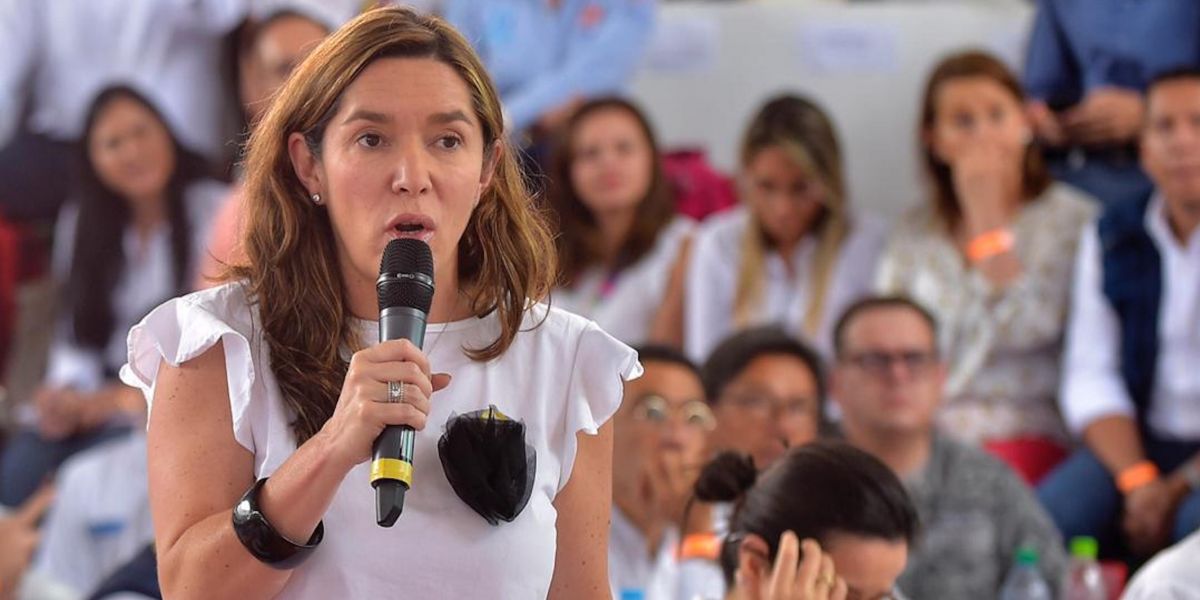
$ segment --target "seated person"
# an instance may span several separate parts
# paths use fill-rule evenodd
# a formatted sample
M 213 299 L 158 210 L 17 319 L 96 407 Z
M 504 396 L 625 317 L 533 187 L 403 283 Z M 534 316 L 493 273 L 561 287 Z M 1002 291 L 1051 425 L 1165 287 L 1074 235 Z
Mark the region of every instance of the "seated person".
M 707 458 L 707 438 L 715 425 L 714 415 L 706 402 L 698 369 L 677 350 L 659 346 L 645 346 L 637 349 L 644 371 L 643 377 L 625 383 L 624 401 L 613 419 L 613 505 L 609 542 L 609 574 L 614 596 L 619 599 L 626 592 L 641 592 L 647 600 L 683 598 L 682 586 L 695 584 L 696 573 L 689 571 L 689 581 L 681 581 L 677 556 L 683 536 L 690 532 L 711 530 L 710 523 L 699 521 L 711 517 L 703 510 L 685 510 L 697 476 Z M 693 526 L 684 522 L 686 516 Z
M 126 338 L 131 327 L 159 302 L 185 292 L 193 280 L 211 221 L 226 187 L 206 176 L 208 171 L 201 158 L 183 148 L 153 104 L 133 88 L 117 86 L 99 93 L 89 113 L 82 144 L 84 168 L 75 200 L 62 209 L 55 238 L 54 270 L 65 286 L 63 313 L 58 323 L 45 384 L 36 394 L 32 422 L 12 439 L 0 462 L 0 502 L 11 506 L 21 502 L 68 456 L 140 421 L 146 405 L 137 392 L 116 380 L 117 371 L 126 361 Z
M 807 98 L 783 94 L 767 102 L 754 117 L 744 133 L 740 154 L 741 206 L 707 219 L 695 234 L 686 277 L 684 308 L 684 342 L 688 355 L 699 362 L 709 355 L 721 340 L 744 328 L 777 323 L 792 335 L 801 335 L 826 357 L 829 352 L 829 333 L 835 316 L 846 305 L 869 291 L 876 263 L 883 241 L 883 233 L 873 221 L 852 217 L 841 150 L 832 121 L 822 108 Z
M 947 56 L 933 71 L 926 85 L 921 136 L 925 174 L 929 184 L 929 200 L 906 215 L 893 233 L 880 262 L 876 285 L 882 294 L 904 294 L 932 310 L 939 321 L 942 347 L 949 367 L 945 400 L 938 414 L 939 429 L 961 441 L 985 447 L 1034 483 L 1066 457 L 1071 440 L 1058 412 L 1059 363 L 1070 295 L 1070 276 L 1080 230 L 1093 219 L 1097 202 L 1072 188 L 1052 181 L 1032 141 L 1031 126 L 1022 108 L 1023 93 L 1015 76 L 998 59 L 978 51 Z
M 840 442 L 820 442 L 789 450 L 768 469 L 759 473 L 749 458 L 732 453 L 722 454 L 705 468 L 695 486 L 698 499 L 737 503 L 729 532 L 721 548 L 721 563 L 728 589 L 726 600 L 824 600 L 898 598 L 897 577 L 904 569 L 918 528 L 917 513 L 902 484 L 884 464 L 865 452 Z
M 569 120 L 555 155 L 549 195 L 560 233 L 557 239 L 560 262 L 560 281 L 552 296 L 552 302 L 567 310 L 595 320 L 605 331 L 629 345 L 651 342 L 679 347 L 682 343 L 684 253 L 694 224 L 688 218 L 676 216 L 672 194 L 652 131 L 644 114 L 633 104 L 613 97 L 586 102 Z
M 704 393 L 716 417 L 716 427 L 711 437 L 713 451 L 733 451 L 750 456 L 759 469 L 766 468 L 789 448 L 805 444 L 817 439 L 823 420 L 823 400 L 825 396 L 825 382 L 820 361 L 814 350 L 775 327 L 763 327 L 747 330 L 729 337 L 716 348 L 702 368 Z
M 1147 556 L 1173 541 L 1180 541 L 1200 526 L 1200 343 L 1197 325 L 1200 304 L 1200 70 L 1172 71 L 1154 80 L 1147 93 L 1147 116 L 1141 136 L 1141 163 L 1156 187 L 1151 196 L 1110 206 L 1096 226 L 1087 228 L 1081 238 L 1065 358 L 1061 409 L 1066 420 L 1085 445 L 1042 483 L 1038 494 L 1065 536 L 1087 535 L 1098 538 L 1101 549 L 1119 547 L 1123 542 L 1134 555 Z
M 831 377 L 831 393 L 842 413 L 841 423 L 846 440 L 886 463 L 906 485 L 919 514 L 923 529 L 900 581 L 901 588 L 913 598 L 995 598 L 1019 548 L 1027 545 L 1037 550 L 1044 579 L 1058 582 L 1067 563 L 1061 539 L 1031 490 L 1005 464 L 973 446 L 961 444 L 935 430 L 935 415 L 941 403 L 947 368 L 937 349 L 937 322 L 923 307 L 900 297 L 872 297 L 850 306 L 837 323 L 834 340 L 838 358 Z

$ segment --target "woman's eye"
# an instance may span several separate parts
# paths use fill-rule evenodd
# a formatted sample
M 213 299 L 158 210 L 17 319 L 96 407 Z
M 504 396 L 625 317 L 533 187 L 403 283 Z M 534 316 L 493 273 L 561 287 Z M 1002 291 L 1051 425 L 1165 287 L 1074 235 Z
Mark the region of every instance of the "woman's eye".
M 382 142 L 381 137 L 377 134 L 368 133 L 360 136 L 357 141 L 361 145 L 370 148 L 378 147 Z
M 461 146 L 463 142 L 458 136 L 446 136 L 438 139 L 438 145 L 443 149 L 449 150 L 457 148 Z

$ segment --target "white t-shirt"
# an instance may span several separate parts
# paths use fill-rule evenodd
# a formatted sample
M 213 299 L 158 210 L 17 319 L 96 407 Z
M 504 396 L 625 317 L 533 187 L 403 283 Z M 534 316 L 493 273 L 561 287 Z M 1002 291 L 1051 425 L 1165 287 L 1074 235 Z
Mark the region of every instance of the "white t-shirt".
M 749 224 L 749 211 L 743 206 L 709 218 L 696 234 L 686 281 L 685 306 L 685 349 L 693 360 L 703 362 L 720 342 L 734 332 L 734 303 L 741 260 L 742 239 Z M 884 243 L 884 230 L 873 221 L 857 217 L 853 222 L 836 258 L 828 287 L 819 329 L 811 344 L 826 357 L 832 354 L 831 330 L 841 311 L 850 304 L 871 291 L 875 267 Z M 810 302 L 813 255 L 817 250 L 814 236 L 806 236 L 793 252 L 794 277 L 789 276 L 782 257 L 775 250 L 766 254 L 765 279 L 761 303 L 754 313 L 752 325 L 778 324 L 794 335 L 809 338 L 803 331 L 806 313 Z
M 154 539 L 147 490 L 146 439 L 143 433 L 138 432 L 106 443 L 77 455 L 65 463 L 56 477 L 56 497 L 43 526 L 41 545 L 33 569 L 50 579 L 70 587 L 79 598 L 89 593 L 114 571 L 130 560 Z
M 1136 573 L 1123 595 L 1124 600 L 1200 600 L 1200 531 L 1190 535 L 1175 545 L 1159 554 Z
M 551 304 L 569 311 L 592 319 L 607 332 L 623 342 L 636 345 L 646 341 L 655 316 L 663 303 L 672 270 L 679 256 L 681 247 L 690 235 L 696 224 L 686 217 L 678 217 L 664 228 L 653 246 L 643 258 L 623 270 L 610 282 L 608 269 L 593 267 L 580 274 L 570 288 L 558 287 L 552 294 Z
M 552 577 L 556 545 L 556 510 L 552 503 L 571 475 L 579 431 L 593 433 L 614 414 L 620 403 L 624 381 L 641 375 L 636 354 L 588 320 L 540 304 L 525 316 L 525 324 L 503 356 L 486 363 L 471 361 L 462 348 L 479 348 L 493 341 L 500 330 L 496 315 L 428 326 L 424 348 L 434 371 L 451 373 L 452 385 L 434 396 L 427 428 L 416 435 L 414 488 L 407 494 L 404 512 L 393 528 L 381 528 L 375 524 L 374 493 L 369 483 L 369 463 L 360 464 L 348 473 L 324 516 L 325 536 L 320 548 L 294 572 L 279 599 L 378 598 L 403 596 L 414 598 L 545 598 Z M 289 416 L 272 371 L 257 312 L 249 303 L 242 283 L 231 283 L 167 302 L 154 311 L 129 333 L 130 360 L 121 377 L 153 399 L 155 376 L 163 359 L 174 366 L 198 356 L 220 340 L 224 344 L 235 440 L 254 455 L 254 477 L 269 477 L 296 449 Z M 450 416 L 487 408 L 489 404 L 526 425 L 526 441 L 536 449 L 535 487 L 527 506 L 513 522 L 492 526 L 459 499 L 444 476 L 436 445 Z M 375 322 L 359 321 L 364 341 L 374 344 L 378 334 Z

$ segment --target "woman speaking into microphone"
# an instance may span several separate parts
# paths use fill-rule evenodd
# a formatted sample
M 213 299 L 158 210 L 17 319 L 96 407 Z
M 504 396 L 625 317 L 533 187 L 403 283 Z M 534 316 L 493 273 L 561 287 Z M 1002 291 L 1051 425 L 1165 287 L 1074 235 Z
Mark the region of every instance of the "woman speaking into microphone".
M 165 303 L 131 331 L 124 380 L 143 389 L 151 403 L 148 436 L 150 489 L 161 585 L 167 598 L 607 598 L 606 545 L 611 477 L 611 417 L 620 403 L 622 380 L 641 374 L 635 353 L 587 321 L 541 304 L 556 274 L 551 234 L 527 192 L 506 141 L 497 92 L 466 40 L 443 22 L 394 7 L 364 13 L 318 46 L 286 82 L 250 140 L 246 160 L 245 264 L 234 265 L 225 285 Z M 376 282 L 384 247 L 401 236 L 422 239 L 432 248 L 436 284 L 422 350 L 405 340 L 378 342 Z M 373 443 L 388 424 L 416 428 L 413 485 L 395 527 L 378 527 L 369 464 Z

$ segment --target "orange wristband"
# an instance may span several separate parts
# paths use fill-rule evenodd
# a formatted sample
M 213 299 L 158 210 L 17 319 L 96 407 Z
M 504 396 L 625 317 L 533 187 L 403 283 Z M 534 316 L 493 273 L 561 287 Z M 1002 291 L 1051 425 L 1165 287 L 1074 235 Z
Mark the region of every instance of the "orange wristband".
M 1004 228 L 990 231 L 975 237 L 967 244 L 966 255 L 970 263 L 975 264 L 1010 251 L 1016 242 L 1010 229 Z
M 1138 488 L 1156 481 L 1160 477 L 1160 472 L 1155 464 L 1147 460 L 1144 460 L 1122 470 L 1117 476 L 1116 480 L 1117 486 L 1122 494 L 1128 494 Z
M 719 557 L 721 545 L 721 540 L 716 534 L 708 533 L 701 534 L 692 534 L 685 536 L 681 544 L 679 555 L 680 560 L 692 559 L 696 558 L 710 560 L 715 560 Z

